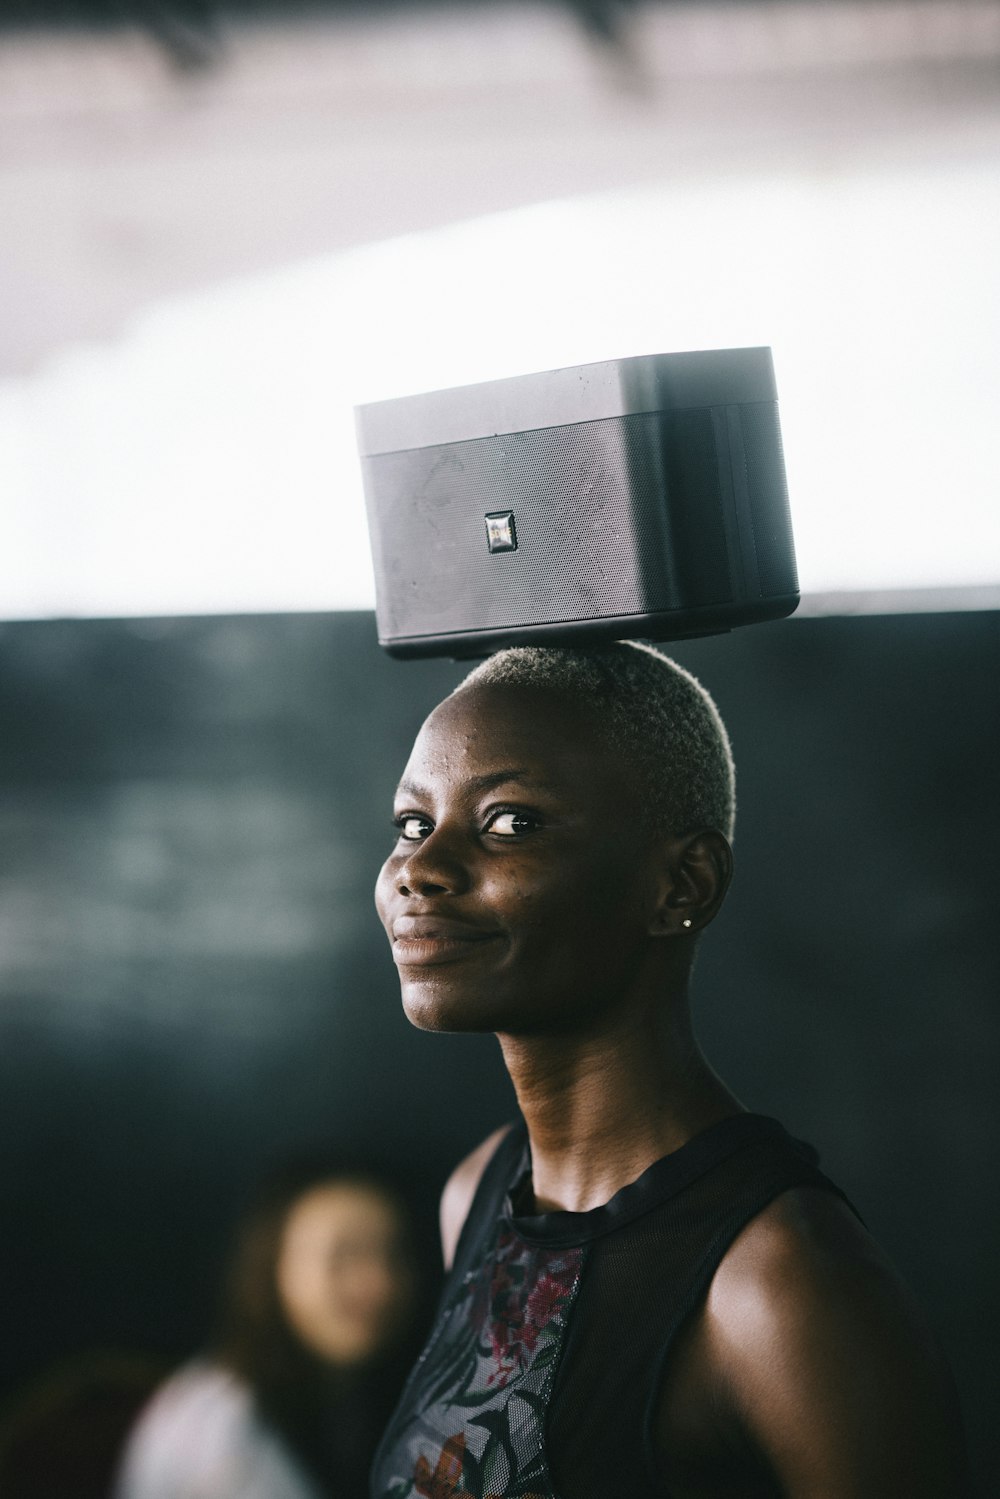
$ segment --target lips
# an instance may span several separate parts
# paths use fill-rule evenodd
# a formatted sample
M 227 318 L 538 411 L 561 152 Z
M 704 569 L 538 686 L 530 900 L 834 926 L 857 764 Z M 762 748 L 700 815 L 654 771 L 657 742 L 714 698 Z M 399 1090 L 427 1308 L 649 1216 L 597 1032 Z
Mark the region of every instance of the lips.
M 500 934 L 496 929 L 478 927 L 457 918 L 425 915 L 401 915 L 392 922 L 391 938 L 394 961 L 401 966 L 427 966 L 458 961 L 479 954 L 485 945 L 499 940 Z

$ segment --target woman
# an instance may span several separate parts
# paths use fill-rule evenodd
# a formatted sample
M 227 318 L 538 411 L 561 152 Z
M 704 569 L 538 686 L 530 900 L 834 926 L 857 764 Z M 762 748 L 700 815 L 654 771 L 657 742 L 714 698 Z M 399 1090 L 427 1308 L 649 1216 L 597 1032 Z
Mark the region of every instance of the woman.
M 491 1499 L 608 1499 L 661 1492 L 678 1498 L 945 1499 L 967 1491 L 950 1381 L 918 1312 L 841 1194 L 817 1169 L 815 1155 L 771 1120 L 747 1112 L 705 1061 L 692 1031 L 688 989 L 697 942 L 720 908 L 730 879 L 734 786 L 729 741 L 712 701 L 689 674 L 653 649 L 623 643 L 595 651 L 516 649 L 491 657 L 431 714 L 418 736 L 396 798 L 397 842 L 378 879 L 377 903 L 399 971 L 406 1015 L 422 1029 L 496 1032 L 523 1118 L 483 1143 L 454 1173 L 442 1199 L 442 1233 L 451 1275 L 429 1344 L 406 1389 L 375 1460 L 372 1499 L 441 1499 L 456 1493 Z
M 367 1174 L 307 1166 L 286 1171 L 269 1184 L 240 1230 L 226 1285 L 220 1331 L 210 1356 L 183 1367 L 156 1393 L 128 1443 L 117 1489 L 118 1499 L 359 1499 L 367 1490 L 367 1472 L 378 1435 L 399 1386 L 399 1348 L 412 1303 L 413 1282 L 406 1214 L 393 1192 Z

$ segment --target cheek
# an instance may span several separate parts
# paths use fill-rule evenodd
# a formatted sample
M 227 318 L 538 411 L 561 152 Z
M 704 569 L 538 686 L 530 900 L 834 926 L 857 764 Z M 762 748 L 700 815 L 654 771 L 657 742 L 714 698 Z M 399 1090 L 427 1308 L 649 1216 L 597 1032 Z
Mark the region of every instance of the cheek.
M 580 955 L 592 943 L 598 904 L 569 869 L 560 879 L 553 879 L 547 871 L 544 878 L 529 868 L 505 871 L 503 880 L 483 892 L 484 902 L 490 904 L 512 938 L 507 960 L 519 967 L 523 982 L 531 982 L 532 977 L 551 983 L 556 974 L 571 965 L 575 967 Z
M 389 918 L 389 903 L 394 891 L 394 879 L 393 870 L 394 860 L 390 857 L 383 865 L 377 877 L 374 892 L 375 907 L 383 926 L 387 926 Z
M 492 915 L 511 932 L 528 932 L 538 927 L 553 924 L 562 908 L 569 903 L 564 899 L 565 883 L 551 878 L 551 874 L 535 869 L 530 862 L 518 863 L 508 857 L 500 867 L 488 868 L 483 872 L 476 893 L 477 904 Z
M 595 871 L 568 861 L 557 869 L 539 868 L 526 860 L 522 866 L 513 864 L 506 869 L 493 897 L 498 905 L 502 903 L 514 919 L 527 927 L 548 923 L 554 926 L 582 924 L 594 917 L 604 918 L 620 887 L 620 881 L 610 881 L 603 871 Z
M 602 970 L 620 953 L 643 935 L 642 914 L 644 903 L 636 882 L 634 868 L 621 867 L 610 860 L 593 869 L 567 867 L 560 878 L 536 878 L 530 870 L 518 871 L 503 893 L 504 913 L 517 937 L 517 946 L 530 952 L 539 969 L 550 964 L 567 964 L 579 973 L 592 965 Z

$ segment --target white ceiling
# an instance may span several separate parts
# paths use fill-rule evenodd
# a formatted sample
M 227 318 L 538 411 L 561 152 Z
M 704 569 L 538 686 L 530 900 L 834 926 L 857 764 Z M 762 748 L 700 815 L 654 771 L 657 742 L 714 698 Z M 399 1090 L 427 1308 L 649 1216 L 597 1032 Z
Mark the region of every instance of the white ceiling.
M 153 40 L 138 33 L 7 33 L 0 56 L 0 373 L 36 370 L 46 355 L 80 339 L 115 339 L 135 314 L 167 296 L 321 254 L 528 204 L 634 184 L 807 163 L 821 171 L 889 159 L 967 158 L 1000 151 L 1000 4 L 995 0 L 849 0 L 755 3 L 639 4 L 619 55 L 591 41 L 565 10 L 533 4 L 316 17 L 308 22 L 231 25 L 224 34 L 218 65 L 203 72 L 177 72 Z
M 874 608 L 942 597 L 979 607 L 1000 599 L 995 413 L 1000 403 L 1000 0 L 741 4 L 640 6 L 621 53 L 597 46 L 560 10 L 524 5 L 243 26 L 227 32 L 217 68 L 182 75 L 140 34 L 12 36 L 0 51 L 0 487 L 7 513 L 0 559 L 0 618 L 64 614 L 148 614 L 369 606 L 372 593 L 349 408 L 357 400 L 624 354 L 745 343 L 774 345 L 806 608 Z

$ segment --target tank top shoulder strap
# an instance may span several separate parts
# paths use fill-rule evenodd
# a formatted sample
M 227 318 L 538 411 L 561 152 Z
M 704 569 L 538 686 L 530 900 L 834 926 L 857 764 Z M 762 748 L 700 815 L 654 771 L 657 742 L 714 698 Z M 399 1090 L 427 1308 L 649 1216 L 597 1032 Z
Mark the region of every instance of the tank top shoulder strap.
M 517 1119 L 498 1143 L 481 1176 L 457 1244 L 452 1270 L 449 1279 L 452 1284 L 460 1282 L 478 1258 L 485 1237 L 496 1232 L 497 1222 L 503 1211 L 508 1194 L 524 1165 L 527 1142 L 527 1132 L 523 1120 Z

